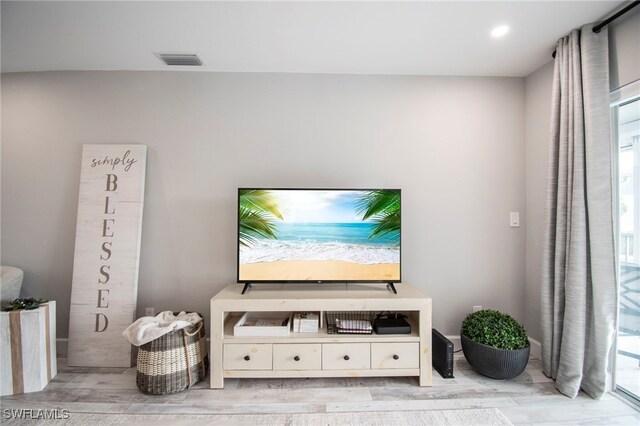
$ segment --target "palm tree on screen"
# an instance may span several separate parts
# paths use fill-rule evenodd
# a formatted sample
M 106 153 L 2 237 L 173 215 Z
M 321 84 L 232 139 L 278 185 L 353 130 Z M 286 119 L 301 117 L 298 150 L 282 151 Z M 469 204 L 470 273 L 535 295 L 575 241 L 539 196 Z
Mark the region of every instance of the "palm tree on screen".
M 275 233 L 276 229 L 275 220 L 283 220 L 283 216 L 280 212 L 272 194 L 266 190 L 241 190 L 239 196 L 239 237 L 240 245 L 247 247 L 255 243 L 261 239 L 277 239 Z
M 362 220 L 372 219 L 375 225 L 369 238 L 375 238 L 387 236 L 398 245 L 400 241 L 400 192 L 396 190 L 371 190 L 362 194 L 357 201 L 357 213 L 363 215 Z

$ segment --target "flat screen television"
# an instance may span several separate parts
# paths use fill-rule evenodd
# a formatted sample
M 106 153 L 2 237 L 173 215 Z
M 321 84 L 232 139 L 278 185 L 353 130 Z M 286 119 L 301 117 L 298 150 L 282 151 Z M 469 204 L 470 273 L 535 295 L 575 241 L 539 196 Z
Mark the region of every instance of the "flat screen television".
M 398 283 L 401 279 L 401 191 L 397 189 L 305 189 L 239 188 L 238 193 L 238 249 L 237 278 L 239 283 L 274 283 L 309 282 L 318 283 L 341 282 L 371 282 Z

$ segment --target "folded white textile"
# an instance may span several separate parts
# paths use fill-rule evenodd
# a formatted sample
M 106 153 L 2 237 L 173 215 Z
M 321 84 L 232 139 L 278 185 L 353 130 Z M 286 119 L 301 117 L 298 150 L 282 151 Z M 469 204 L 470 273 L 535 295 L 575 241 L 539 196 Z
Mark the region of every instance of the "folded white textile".
M 140 318 L 130 325 L 122 334 L 130 343 L 136 346 L 140 346 L 156 339 L 167 333 L 187 327 L 198 323 L 203 320 L 197 312 L 187 313 L 183 311 L 176 315 L 169 311 L 163 311 L 154 317 L 148 316 Z

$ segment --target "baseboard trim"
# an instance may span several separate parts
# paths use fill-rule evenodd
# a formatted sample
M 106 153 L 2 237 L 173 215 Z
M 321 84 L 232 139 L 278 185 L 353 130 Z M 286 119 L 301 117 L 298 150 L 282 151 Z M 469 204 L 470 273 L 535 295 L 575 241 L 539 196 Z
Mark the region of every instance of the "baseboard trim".
M 531 345 L 530 354 L 531 356 L 539 360 L 541 359 L 541 343 L 533 338 L 529 337 L 530 347 Z
M 57 338 L 56 341 L 56 352 L 57 356 L 66 357 L 67 357 L 68 353 L 68 338 Z
M 56 351 L 58 356 L 66 357 L 68 354 L 68 338 L 57 338 L 56 341 L 57 346 Z M 541 359 L 541 343 L 534 339 L 529 337 L 531 348 L 531 356 L 537 359 Z M 457 351 L 461 349 L 461 343 L 459 335 L 446 335 L 445 337 L 451 341 L 454 345 L 454 351 Z M 206 341 L 209 341 L 208 337 Z
M 67 357 L 68 355 L 68 338 L 57 338 L 56 341 L 56 352 L 57 356 L 63 357 Z M 206 338 L 207 344 L 209 344 L 210 340 L 209 338 Z
M 529 337 L 530 347 L 531 347 L 530 352 L 530 356 L 531 356 L 537 359 L 541 359 L 541 343 L 534 339 Z M 461 349 L 461 341 L 459 335 L 446 335 L 445 337 L 449 340 L 454 344 L 454 351 L 457 351 Z

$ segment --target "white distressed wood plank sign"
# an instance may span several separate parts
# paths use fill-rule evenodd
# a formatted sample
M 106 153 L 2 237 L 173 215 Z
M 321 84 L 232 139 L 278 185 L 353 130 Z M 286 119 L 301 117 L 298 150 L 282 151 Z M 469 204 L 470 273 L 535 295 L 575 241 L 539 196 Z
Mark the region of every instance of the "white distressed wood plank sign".
M 68 358 L 68 365 L 76 366 L 131 367 L 131 345 L 121 334 L 134 320 L 136 308 L 147 147 L 143 145 L 83 145 L 82 158 L 70 313 Z
M 0 396 L 41 391 L 52 379 L 57 373 L 56 344 L 56 301 L 50 301 L 33 310 L 21 310 L 6 312 L 0 312 L 0 378 Z

